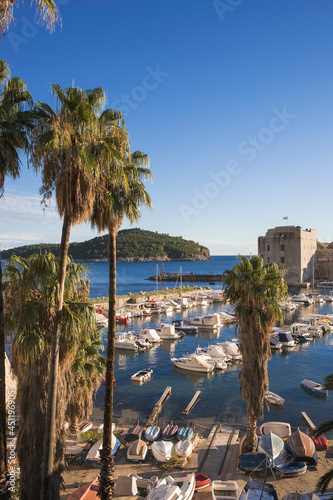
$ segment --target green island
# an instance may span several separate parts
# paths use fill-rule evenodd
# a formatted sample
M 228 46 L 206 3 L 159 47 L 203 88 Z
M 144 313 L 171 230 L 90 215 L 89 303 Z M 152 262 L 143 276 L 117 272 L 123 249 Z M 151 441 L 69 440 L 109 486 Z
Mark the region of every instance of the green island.
M 119 231 L 117 237 L 117 261 L 122 262 L 189 260 L 210 260 L 210 255 L 209 249 L 191 240 L 186 240 L 181 237 L 170 236 L 166 234 L 134 228 Z M 108 235 L 104 235 L 84 242 L 69 244 L 69 255 L 76 261 L 108 261 Z M 55 256 L 59 255 L 60 244 L 42 244 L 26 245 L 2 251 L 2 258 L 7 259 L 14 255 L 26 258 L 35 253 L 43 253 L 52 252 Z

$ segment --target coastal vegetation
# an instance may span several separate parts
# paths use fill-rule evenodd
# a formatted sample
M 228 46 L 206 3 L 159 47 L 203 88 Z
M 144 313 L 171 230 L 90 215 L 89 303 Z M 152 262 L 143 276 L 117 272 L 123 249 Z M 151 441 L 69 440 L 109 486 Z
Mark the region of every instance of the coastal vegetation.
M 249 258 L 240 255 L 240 263 L 234 265 L 232 269 L 224 272 L 223 277 L 225 294 L 224 298 L 235 305 L 235 310 L 238 320 L 238 332 L 240 349 L 242 354 L 242 368 L 239 374 L 240 386 L 240 394 L 247 404 L 247 433 L 243 451 L 256 451 L 256 432 L 258 419 L 262 418 L 265 394 L 269 387 L 267 366 L 267 362 L 270 357 L 270 334 L 278 319 L 283 319 L 279 304 L 287 292 L 287 286 L 283 278 L 284 269 L 273 263 L 263 265 L 263 258 L 259 255 Z
M 172 260 L 210 260 L 210 252 L 207 248 L 191 240 L 187 240 L 180 237 L 175 237 L 151 231 L 144 230 L 137 228 L 121 230 L 117 233 L 117 250 L 116 255 L 117 261 L 130 261 L 161 260 L 165 261 Z M 108 260 L 108 235 L 103 235 L 81 243 L 69 243 L 69 254 L 74 261 Z M 2 258 L 6 259 L 14 255 L 26 257 L 34 253 L 40 253 L 51 252 L 59 256 L 59 244 L 47 244 L 26 245 L 3 251 Z
M 25 500 L 36 499 L 36 493 L 41 490 L 44 440 L 50 372 L 50 363 L 51 343 L 58 297 L 58 287 L 57 278 L 59 262 L 52 254 L 44 255 L 37 254 L 25 259 L 14 257 L 5 264 L 4 273 L 6 328 L 11 332 L 12 366 L 18 381 L 17 388 L 17 404 L 20 410 L 20 421 L 17 437 L 16 449 L 20 468 L 20 498 Z M 66 277 L 64 287 L 64 306 L 61 321 L 62 334 L 59 349 L 59 377 L 57 389 L 55 454 L 54 461 L 53 480 L 55 491 L 60 485 L 64 462 L 65 422 L 87 418 L 91 412 L 93 391 L 99 387 L 104 371 L 105 359 L 100 352 L 102 345 L 100 334 L 95 325 L 95 309 L 88 300 L 89 292 L 85 266 L 68 260 Z

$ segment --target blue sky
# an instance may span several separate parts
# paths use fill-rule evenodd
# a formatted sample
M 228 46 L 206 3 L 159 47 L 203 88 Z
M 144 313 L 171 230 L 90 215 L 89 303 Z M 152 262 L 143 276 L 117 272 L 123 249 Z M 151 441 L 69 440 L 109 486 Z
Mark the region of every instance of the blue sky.
M 143 0 L 101 0 L 95 4 L 87 0 L 60 0 L 58 4 L 62 17 L 62 25 L 51 34 L 38 21 L 29 1 L 16 10 L 16 23 L 0 44 L 0 57 L 8 61 L 13 75 L 23 77 L 34 99 L 52 103 L 49 88 L 50 82 L 66 87 L 74 84 L 84 89 L 101 86 L 107 91 L 108 105 L 124 112 L 133 151 L 139 149 L 149 154 L 155 183 L 147 186 L 154 205 L 153 213 L 144 209 L 138 227 L 195 240 L 208 247 L 213 254 L 257 253 L 257 238 L 269 228 L 285 224 L 284 216 L 288 216 L 288 224 L 317 229 L 319 241 L 333 241 L 332 212 L 331 205 L 333 146 L 333 69 L 332 62 L 333 36 L 333 4 L 324 0 L 214 0 L 170 1 Z M 25 244 L 60 241 L 61 223 L 54 204 L 43 214 L 39 195 L 40 179 L 23 166 L 20 181 L 6 181 L 4 199 L 0 201 L 0 239 L 3 249 Z M 70 241 L 84 241 L 97 235 L 86 223 L 73 229 Z

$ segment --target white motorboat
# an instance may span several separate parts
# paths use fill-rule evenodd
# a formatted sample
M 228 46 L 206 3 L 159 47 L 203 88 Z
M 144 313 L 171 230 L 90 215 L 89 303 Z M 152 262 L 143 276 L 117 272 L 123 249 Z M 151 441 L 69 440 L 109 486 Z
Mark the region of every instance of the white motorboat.
M 142 349 L 142 348 L 137 341 L 136 337 L 130 334 L 124 333 L 116 333 L 115 340 L 115 347 L 116 349 L 120 349 L 136 351 L 136 352 Z
M 283 406 L 283 405 L 285 401 L 283 398 L 276 394 L 270 391 L 267 391 L 265 394 L 265 400 L 270 404 L 276 405 Z
M 232 361 L 232 356 L 229 354 L 227 354 L 222 345 L 214 344 L 213 345 L 209 345 L 205 348 L 197 348 L 197 351 L 200 352 L 207 354 L 213 358 L 214 359 L 216 359 L 227 362 Z
M 209 330 L 216 329 L 221 327 L 221 323 L 219 319 L 219 315 L 212 314 L 210 315 L 200 317 L 188 318 L 184 321 L 188 324 L 191 325 L 196 326 L 200 329 L 204 329 Z
M 131 380 L 137 382 L 142 383 L 146 382 L 151 379 L 151 378 L 153 371 L 153 370 L 149 368 L 150 369 L 143 369 L 136 373 L 131 376 Z
M 160 337 L 155 329 L 143 328 L 143 330 L 142 328 L 137 336 L 139 340 L 142 340 L 147 341 L 151 343 L 157 343 L 161 341 Z
M 97 326 L 102 327 L 107 327 L 108 325 L 108 318 L 102 314 L 96 312 L 95 315 L 96 322 Z
M 176 358 L 172 358 L 171 361 L 175 367 L 186 370 L 191 371 L 198 372 L 209 373 L 213 371 L 215 367 L 215 363 L 208 362 L 204 355 L 200 355 L 192 354 L 186 357 Z
M 174 447 L 173 443 L 170 441 L 159 440 L 161 441 L 154 441 L 151 446 L 151 450 L 153 455 L 157 461 L 164 462 L 165 462 L 171 459 L 173 455 Z
M 235 316 L 232 314 L 224 312 L 226 311 L 221 311 L 219 314 L 221 322 L 223 323 L 227 323 L 228 324 L 237 322 L 237 320 Z
M 222 346 L 225 352 L 232 357 L 232 360 L 241 360 L 242 356 L 239 348 L 236 342 L 232 341 L 227 341 L 219 343 L 216 344 Z
M 180 442 L 179 440 L 175 446 L 175 448 L 176 454 L 180 457 L 186 457 L 190 456 L 193 450 L 193 445 L 191 441 L 189 440 L 181 440 Z
M 190 473 L 183 477 L 178 478 L 174 478 L 169 475 L 159 481 L 157 485 L 151 488 L 151 489 L 146 497 L 146 500 L 191 500 L 194 494 L 195 488 L 195 473 Z
M 181 337 L 180 333 L 175 331 L 175 325 L 166 324 L 162 324 L 160 328 L 156 328 L 156 331 L 159 336 L 161 340 L 175 340 L 180 338 Z
M 236 481 L 230 480 L 225 481 L 219 480 L 213 480 L 212 483 L 212 500 L 238 500 L 240 494 L 238 485 Z
M 274 335 L 277 339 L 282 345 L 284 347 L 294 347 L 295 345 L 295 341 L 292 336 L 291 333 L 283 331 L 280 330 L 273 333 Z

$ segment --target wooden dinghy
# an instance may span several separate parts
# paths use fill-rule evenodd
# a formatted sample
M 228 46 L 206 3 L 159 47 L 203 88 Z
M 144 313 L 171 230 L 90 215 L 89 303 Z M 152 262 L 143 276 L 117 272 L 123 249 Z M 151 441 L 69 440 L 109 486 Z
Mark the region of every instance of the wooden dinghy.
M 193 450 L 193 445 L 191 441 L 189 440 L 181 440 L 180 442 L 179 440 L 175 446 L 175 450 L 178 456 L 181 457 L 186 457 L 190 456 Z
M 328 441 L 326 437 L 322 435 L 320 435 L 316 437 L 314 436 L 311 437 L 315 445 L 316 450 L 327 450 L 328 448 Z
M 251 479 L 245 486 L 240 496 L 240 500 L 278 500 L 277 494 L 273 484 L 269 483 L 263 483 L 257 480 Z
M 145 429 L 144 438 L 149 441 L 154 441 L 159 438 L 159 437 L 161 433 L 161 428 L 157 426 L 151 426 Z
M 139 382 L 140 384 L 146 382 L 151 379 L 151 378 L 153 371 L 153 370 L 149 368 L 150 369 L 144 369 L 139 371 L 131 376 L 131 380 L 135 382 Z
M 239 470 L 246 473 L 249 473 L 253 471 L 260 472 L 265 471 L 272 466 L 272 460 L 269 456 L 264 453 L 252 452 L 244 453 L 239 456 L 238 465 Z
M 180 440 L 191 440 L 193 437 L 194 433 L 192 428 L 188 427 L 182 427 L 178 429 L 177 434 L 177 438 Z
M 126 433 L 124 436 L 124 440 L 127 442 L 134 441 L 138 439 L 141 439 L 144 431 L 142 427 L 138 425 L 131 427 Z
M 269 434 L 260 437 L 258 444 L 258 452 L 264 453 L 270 456 L 274 461 L 280 454 L 284 449 L 284 441 L 277 435 L 270 431 Z
M 287 444 L 288 450 L 293 457 L 294 461 L 306 462 L 310 466 L 317 466 L 317 456 L 314 442 L 313 441 L 310 436 L 308 436 L 304 433 L 298 429 L 289 436 Z
M 177 425 L 169 424 L 163 429 L 161 436 L 163 440 L 171 440 L 177 436 L 178 428 L 178 426 Z
M 197 473 L 199 474 L 195 474 L 195 488 L 196 490 L 200 490 L 207 487 L 211 484 L 211 479 L 207 476 L 204 474 Z
M 212 500 L 238 500 L 240 495 L 239 488 L 237 482 L 232 480 L 227 481 L 217 480 L 212 481 Z
M 260 431 L 261 435 L 264 435 L 269 434 L 270 431 L 277 435 L 283 439 L 285 439 L 289 437 L 291 433 L 291 427 L 289 423 L 276 421 L 274 422 L 269 422 L 263 423 L 260 427 Z
M 328 396 L 328 392 L 324 387 L 324 386 L 320 384 L 310 380 L 305 379 L 300 382 L 301 387 L 310 392 L 316 395 L 326 397 Z
M 161 440 L 163 441 L 154 441 L 151 446 L 151 450 L 153 455 L 157 461 L 164 462 L 165 462 L 171 459 L 173 455 L 174 447 L 173 443 L 169 441 L 165 441 Z
M 139 440 L 134 441 L 128 446 L 127 453 L 127 460 L 137 462 L 141 462 L 145 461 L 147 455 L 148 449 L 147 444 L 141 439 L 137 439 Z
M 301 475 L 305 473 L 307 469 L 307 464 L 304 462 L 287 462 L 289 463 L 284 463 L 277 465 L 274 469 L 277 473 L 283 477 L 296 477 Z
M 99 488 L 98 475 L 92 482 L 84 484 L 69 496 L 67 500 L 97 500 L 100 498 L 96 496 Z

